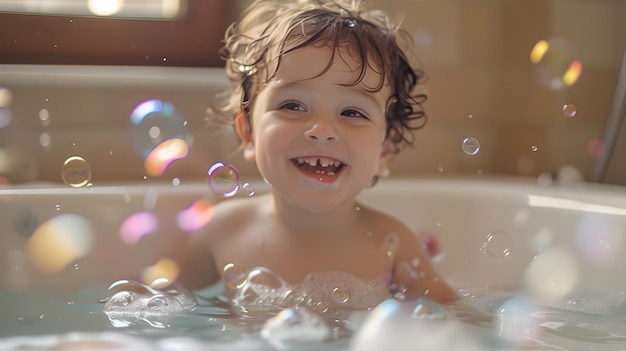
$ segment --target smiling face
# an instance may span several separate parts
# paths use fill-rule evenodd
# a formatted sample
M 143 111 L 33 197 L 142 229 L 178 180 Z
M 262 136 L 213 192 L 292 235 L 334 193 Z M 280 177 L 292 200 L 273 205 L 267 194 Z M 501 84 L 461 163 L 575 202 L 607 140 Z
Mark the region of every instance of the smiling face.
M 284 55 L 277 73 L 258 94 L 251 112 L 251 128 L 239 126 L 238 130 L 244 141 L 244 155 L 246 159 L 256 162 L 260 172 L 271 186 L 277 201 L 286 201 L 312 212 L 325 212 L 341 206 L 351 206 L 356 195 L 371 183 L 374 176 L 384 172 L 391 153 L 385 146 L 386 123 L 385 118 L 386 105 L 392 91 L 387 85 L 376 92 L 368 92 L 380 85 L 381 76 L 369 68 L 364 78 L 356 85 L 351 84 L 358 79 L 360 70 L 358 64 L 345 52 L 336 53 L 332 65 L 321 76 L 333 53 L 330 48 L 308 46 Z

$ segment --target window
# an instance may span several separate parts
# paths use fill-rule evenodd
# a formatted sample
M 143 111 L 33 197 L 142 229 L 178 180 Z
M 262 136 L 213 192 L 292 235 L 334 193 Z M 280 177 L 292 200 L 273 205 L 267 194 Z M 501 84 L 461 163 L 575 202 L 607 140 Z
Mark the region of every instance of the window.
M 219 66 L 223 65 L 218 53 L 225 30 L 236 18 L 236 0 L 108 0 L 104 1 L 88 0 L 41 1 L 27 0 L 0 0 L 0 64 L 56 64 L 111 65 Z M 97 7 L 98 3 L 108 5 Z

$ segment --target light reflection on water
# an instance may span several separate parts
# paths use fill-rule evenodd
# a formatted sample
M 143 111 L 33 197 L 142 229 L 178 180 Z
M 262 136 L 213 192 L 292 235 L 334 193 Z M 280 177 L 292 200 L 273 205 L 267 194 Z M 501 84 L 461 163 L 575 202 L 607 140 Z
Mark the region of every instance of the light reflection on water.
M 82 345 L 84 350 L 172 350 L 184 347 L 188 350 L 202 350 L 208 347 L 212 350 L 276 349 L 276 345 L 263 338 L 260 334 L 267 319 L 241 317 L 229 312 L 225 298 L 219 295 L 220 289 L 208 290 L 198 296 L 198 305 L 191 311 L 146 315 L 127 315 L 121 319 L 112 318 L 103 312 L 104 305 L 102 298 L 111 295 L 111 291 L 98 287 L 70 293 L 32 291 L 0 291 L 0 351 L 29 349 L 34 347 L 38 350 L 69 350 Z M 415 309 L 405 309 L 405 303 L 397 303 L 396 310 L 387 308 L 382 314 L 378 307 L 371 312 L 360 312 L 345 320 L 325 318 L 332 335 L 323 342 L 323 349 L 350 350 L 354 338 L 359 337 L 358 330 L 364 326 L 381 325 L 376 332 L 376 339 L 395 350 L 402 349 L 402 338 L 407 336 L 425 345 L 424 340 L 435 336 L 448 339 L 471 338 L 473 349 L 468 343 L 450 350 L 475 350 L 477 345 L 484 350 L 538 349 L 559 350 L 626 350 L 626 305 L 621 297 L 571 299 L 558 306 L 539 306 L 512 293 L 486 293 L 476 292 L 455 303 L 442 306 L 448 319 L 415 318 Z M 318 349 L 321 343 L 285 343 L 278 347 L 300 350 Z M 434 327 L 437 332 L 420 334 Z

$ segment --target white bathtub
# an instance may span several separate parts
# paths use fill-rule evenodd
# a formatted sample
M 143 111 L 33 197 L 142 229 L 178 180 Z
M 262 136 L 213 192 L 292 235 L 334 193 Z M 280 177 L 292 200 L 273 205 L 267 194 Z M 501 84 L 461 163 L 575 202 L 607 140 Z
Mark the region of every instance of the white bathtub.
M 550 248 L 563 248 L 575 257 L 579 268 L 579 281 L 576 287 L 587 290 L 626 290 L 626 277 L 622 273 L 626 259 L 626 188 L 584 183 L 541 185 L 529 179 L 496 179 L 478 177 L 473 179 L 447 178 L 384 180 L 360 194 L 362 201 L 399 217 L 417 232 L 432 232 L 441 242 L 445 256 L 437 260 L 437 266 L 457 288 L 493 284 L 510 287 L 521 284 L 527 266 L 536 256 Z M 221 201 L 204 183 L 179 185 L 145 183 L 77 188 L 60 186 L 0 188 L 0 257 L 7 257 L 10 251 L 24 250 L 28 235 L 41 223 L 61 214 L 78 214 L 93 225 L 95 237 L 92 253 L 78 261 L 79 269 L 67 271 L 53 277 L 42 277 L 25 268 L 24 277 L 14 281 L 7 260 L 0 261 L 0 288 L 56 287 L 61 282 L 80 287 L 92 282 L 106 282 L 119 277 L 127 277 L 164 254 L 172 240 L 184 232 L 176 226 L 176 215 L 197 199 L 204 198 L 212 202 Z M 121 223 L 130 215 L 141 210 L 153 211 L 158 217 L 160 225 L 157 231 L 133 245 L 125 245 L 118 236 Z M 489 234 L 501 232 L 503 240 L 511 240 L 510 253 L 504 257 L 486 254 L 482 248 Z M 602 250 L 603 256 L 591 261 L 582 245 L 587 230 L 595 231 L 596 242 L 590 236 L 584 244 Z M 261 192 L 264 184 L 254 183 Z
M 582 183 L 541 185 L 532 180 L 494 179 L 485 178 L 457 179 L 424 179 L 384 180 L 360 194 L 363 201 L 399 217 L 418 232 L 428 232 L 440 241 L 443 254 L 436 258 L 436 267 L 454 287 L 467 293 L 486 289 L 508 289 L 541 298 L 556 296 L 540 294 L 554 292 L 562 299 L 604 295 L 608 293 L 618 295 L 626 291 L 626 276 L 623 272 L 626 261 L 626 188 Z M 6 291 L 76 291 L 98 284 L 107 284 L 119 279 L 138 277 L 144 268 L 156 262 L 183 231 L 176 224 L 176 215 L 200 197 L 215 202 L 219 200 L 204 183 L 178 185 L 144 183 L 86 188 L 52 187 L 0 188 L 0 282 L 0 288 Z M 62 214 L 77 214 L 93 227 L 93 241 L 90 251 L 72 261 L 59 274 L 45 275 L 31 269 L 25 251 L 29 235 L 41 224 Z M 127 217 L 139 211 L 148 211 L 157 215 L 159 223 L 158 230 L 133 244 L 124 243 L 119 237 L 120 227 Z M 5 300 L 0 302 L 3 311 L 26 307 Z M 507 247 L 483 247 L 490 236 Z M 256 183 L 257 191 L 262 191 L 264 185 Z M 68 324 L 67 333 L 73 330 Z

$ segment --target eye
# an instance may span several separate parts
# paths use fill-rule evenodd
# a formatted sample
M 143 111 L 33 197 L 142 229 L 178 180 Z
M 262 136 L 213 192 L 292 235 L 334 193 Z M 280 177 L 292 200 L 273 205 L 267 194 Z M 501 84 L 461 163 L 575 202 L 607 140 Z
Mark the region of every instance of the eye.
M 295 102 L 287 102 L 280 105 L 280 109 L 283 109 L 297 111 L 306 111 L 306 109 L 302 104 Z
M 358 111 L 353 109 L 346 109 L 348 110 L 344 110 L 341 114 L 342 116 L 354 118 L 362 118 L 369 119 L 365 115 Z

